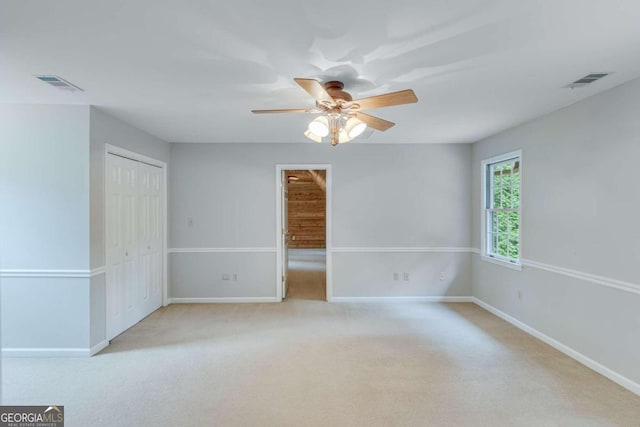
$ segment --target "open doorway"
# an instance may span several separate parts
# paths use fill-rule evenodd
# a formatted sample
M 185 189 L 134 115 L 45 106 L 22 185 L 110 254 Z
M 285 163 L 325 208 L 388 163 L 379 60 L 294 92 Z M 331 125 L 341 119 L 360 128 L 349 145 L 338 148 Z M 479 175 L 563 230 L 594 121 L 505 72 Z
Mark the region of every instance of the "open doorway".
M 279 299 L 293 299 L 330 301 L 330 269 L 328 251 L 330 251 L 330 208 L 331 204 L 330 169 L 329 165 L 279 165 L 276 172 L 279 180 L 278 203 L 278 277 L 279 281 L 278 294 Z
M 288 233 L 287 282 L 285 299 L 326 300 L 326 172 L 322 170 L 286 170 L 287 229 Z

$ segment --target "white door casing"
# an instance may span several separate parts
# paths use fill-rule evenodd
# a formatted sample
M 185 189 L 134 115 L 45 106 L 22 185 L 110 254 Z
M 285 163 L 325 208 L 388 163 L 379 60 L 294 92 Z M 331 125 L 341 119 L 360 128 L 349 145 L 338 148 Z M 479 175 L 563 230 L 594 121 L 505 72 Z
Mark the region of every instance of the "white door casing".
M 281 171 L 282 205 L 282 231 L 281 235 L 282 255 L 282 298 L 285 299 L 287 294 L 288 274 L 288 245 L 289 241 L 288 218 L 288 183 L 286 170 Z

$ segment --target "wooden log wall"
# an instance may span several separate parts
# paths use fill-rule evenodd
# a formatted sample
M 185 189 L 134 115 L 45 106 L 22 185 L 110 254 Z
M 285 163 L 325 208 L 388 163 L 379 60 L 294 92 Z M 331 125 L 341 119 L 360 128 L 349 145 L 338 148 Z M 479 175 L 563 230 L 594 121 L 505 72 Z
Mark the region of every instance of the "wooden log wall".
M 290 235 L 289 248 L 326 248 L 325 238 L 326 234 L 325 217 L 326 194 L 322 184 L 326 176 L 324 170 L 314 171 L 315 177 L 308 171 L 302 170 L 298 171 L 287 171 L 288 191 L 288 227 Z

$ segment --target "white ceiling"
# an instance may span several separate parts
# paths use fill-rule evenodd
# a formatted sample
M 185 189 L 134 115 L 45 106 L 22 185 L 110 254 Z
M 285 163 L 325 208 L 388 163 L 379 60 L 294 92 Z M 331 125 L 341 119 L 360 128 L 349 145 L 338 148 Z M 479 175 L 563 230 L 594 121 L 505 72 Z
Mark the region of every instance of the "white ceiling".
M 217 1 L 115 0 L 107 1 L 65 0 L 0 0 L 0 103 L 40 103 L 93 104 L 131 124 L 170 142 L 307 142 L 302 134 L 311 115 L 251 115 L 250 109 L 313 107 L 313 100 L 293 82 L 293 76 L 343 80 L 354 99 L 412 87 L 420 100 L 417 104 L 368 111 L 398 124 L 387 132 L 374 132 L 365 142 L 398 143 L 472 142 L 640 76 L 640 0 L 422 0 L 330 1 L 318 2 L 246 0 Z M 64 93 L 33 78 L 35 74 L 55 74 L 85 89 L 85 93 Z M 562 87 L 591 72 L 616 72 L 589 87 L 573 90 Z

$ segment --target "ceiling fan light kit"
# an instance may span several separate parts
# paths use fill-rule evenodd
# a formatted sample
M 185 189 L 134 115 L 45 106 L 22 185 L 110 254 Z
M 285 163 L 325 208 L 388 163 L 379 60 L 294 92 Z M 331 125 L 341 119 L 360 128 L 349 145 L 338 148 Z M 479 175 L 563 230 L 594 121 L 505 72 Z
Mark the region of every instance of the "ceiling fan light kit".
M 315 119 L 309 123 L 308 130 L 315 135 L 321 138 L 327 136 L 330 131 L 328 118 L 325 116 L 320 116 Z
M 311 140 L 315 142 L 320 143 L 322 142 L 322 137 L 320 137 L 315 134 L 309 130 L 306 130 L 304 133 L 305 136 Z
M 379 131 L 385 131 L 396 124 L 361 112 L 363 110 L 413 103 L 417 102 L 417 97 L 411 89 L 360 99 L 354 101 L 351 95 L 343 90 L 344 84 L 338 81 L 331 81 L 321 84 L 318 80 L 302 78 L 294 78 L 296 82 L 316 100 L 316 109 L 310 109 L 252 110 L 254 114 L 279 113 L 311 113 L 320 115 L 310 122 L 304 135 L 315 142 L 321 143 L 324 137 L 328 137 L 332 146 L 351 141 L 362 133 L 368 126 Z
M 307 131 L 303 132 L 305 136 L 315 142 L 322 142 L 322 138 L 331 135 L 332 144 L 343 143 L 348 142 L 361 134 L 367 127 L 366 123 L 354 117 L 349 117 L 344 114 L 329 113 L 325 116 L 319 116 L 310 122 Z
M 346 122 L 344 130 L 350 139 L 353 139 L 360 135 L 367 127 L 366 123 L 355 117 L 350 117 Z

